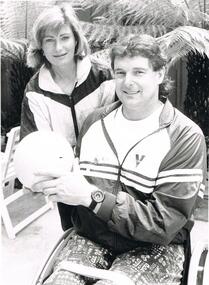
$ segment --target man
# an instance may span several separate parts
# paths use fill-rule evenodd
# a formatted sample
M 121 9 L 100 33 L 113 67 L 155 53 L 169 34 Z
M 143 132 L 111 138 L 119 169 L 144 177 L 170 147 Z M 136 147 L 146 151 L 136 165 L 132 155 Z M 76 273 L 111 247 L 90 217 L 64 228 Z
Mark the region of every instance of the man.
M 97 110 L 89 116 L 83 126 L 77 146 L 76 153 L 79 158 L 79 167 L 75 164 L 74 171 L 69 174 L 63 174 L 58 171 L 51 171 L 39 174 L 55 178 L 35 184 L 33 190 L 38 191 L 42 190 L 54 201 L 65 203 L 61 216 L 63 228 L 73 227 L 74 231 L 71 242 L 64 250 L 58 260 L 65 259 L 94 267 L 110 269 L 126 275 L 136 284 L 180 284 L 184 260 L 184 245 L 192 226 L 191 216 L 200 195 L 204 189 L 206 158 L 205 143 L 203 134 L 198 126 L 172 106 L 166 97 L 169 82 L 166 77 L 166 58 L 155 39 L 147 35 L 142 35 L 128 38 L 111 49 L 111 62 L 115 78 L 115 88 L 119 101 L 103 108 Z M 62 284 L 61 280 L 68 280 L 68 284 L 86 284 L 84 278 L 65 271 L 59 271 L 56 264 L 54 272 L 44 284 Z M 95 284 L 113 284 L 101 280 Z

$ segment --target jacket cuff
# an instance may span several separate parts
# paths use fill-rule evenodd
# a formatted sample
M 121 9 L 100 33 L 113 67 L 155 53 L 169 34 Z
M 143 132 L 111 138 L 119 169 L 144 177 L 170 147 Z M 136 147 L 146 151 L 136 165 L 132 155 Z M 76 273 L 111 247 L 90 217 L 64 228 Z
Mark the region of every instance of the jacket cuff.
M 115 206 L 116 202 L 116 196 L 110 193 L 106 192 L 105 193 L 105 198 L 100 207 L 97 213 L 97 216 L 106 222 L 109 221 L 112 214 L 113 207 Z

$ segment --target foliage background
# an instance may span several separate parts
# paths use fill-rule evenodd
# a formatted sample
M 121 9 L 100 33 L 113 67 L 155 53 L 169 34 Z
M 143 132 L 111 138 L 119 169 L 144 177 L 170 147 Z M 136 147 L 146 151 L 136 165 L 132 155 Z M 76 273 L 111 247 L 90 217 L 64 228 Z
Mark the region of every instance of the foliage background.
M 77 11 L 78 15 L 82 22 L 82 26 L 93 52 L 107 48 L 120 36 L 124 36 L 129 33 L 148 33 L 156 37 L 163 37 L 168 43 L 170 39 L 167 35 L 172 32 L 172 42 L 170 42 L 168 51 L 171 52 L 174 59 L 175 65 L 171 68 L 170 72 L 175 82 L 175 93 L 171 97 L 175 106 L 185 113 L 192 119 L 200 125 L 206 137 L 209 135 L 209 59 L 202 53 L 194 53 L 195 48 L 209 49 L 209 33 L 206 37 L 209 29 L 209 0 L 113 0 L 69 0 L 61 1 L 48 0 L 42 1 L 36 0 L 30 1 L 22 0 L 18 1 L 6 0 L 0 1 L 1 9 L 0 15 L 1 33 L 1 37 L 8 40 L 25 38 L 30 39 L 31 28 L 34 21 L 41 10 L 57 2 L 71 2 Z M 193 31 L 188 30 L 180 35 L 177 30 L 185 26 L 201 28 L 201 32 L 198 31 L 197 36 Z M 184 42 L 186 39 L 194 48 L 194 52 L 188 52 Z M 15 104 L 20 104 L 20 98 L 16 99 Z M 184 56 L 185 50 L 188 54 L 187 58 Z M 13 72 L 13 78 L 18 75 Z M 17 92 L 18 88 L 13 92 Z

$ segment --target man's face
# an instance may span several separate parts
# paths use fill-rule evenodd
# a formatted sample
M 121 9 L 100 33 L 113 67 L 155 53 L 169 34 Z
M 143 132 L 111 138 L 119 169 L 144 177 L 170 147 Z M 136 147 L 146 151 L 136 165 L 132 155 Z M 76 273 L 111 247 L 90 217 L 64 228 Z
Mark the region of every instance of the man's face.
M 153 71 L 153 69 L 147 58 L 141 56 L 127 57 L 120 58 L 122 57 L 116 57 L 114 63 L 114 72 L 116 84 L 116 92 L 119 99 L 123 105 L 123 109 L 127 111 L 126 118 L 129 113 L 138 112 L 144 110 L 150 110 L 150 114 L 159 103 L 158 95 L 159 89 L 159 85 L 163 80 L 165 71 L 163 69 L 159 71 Z

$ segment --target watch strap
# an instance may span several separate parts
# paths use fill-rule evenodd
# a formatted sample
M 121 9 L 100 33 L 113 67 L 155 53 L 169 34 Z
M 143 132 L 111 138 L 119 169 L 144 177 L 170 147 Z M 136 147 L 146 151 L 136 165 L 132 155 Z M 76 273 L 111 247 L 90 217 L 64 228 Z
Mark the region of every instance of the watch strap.
M 89 204 L 89 209 L 94 210 L 97 204 L 97 202 L 93 200 L 92 201 L 90 205 Z

